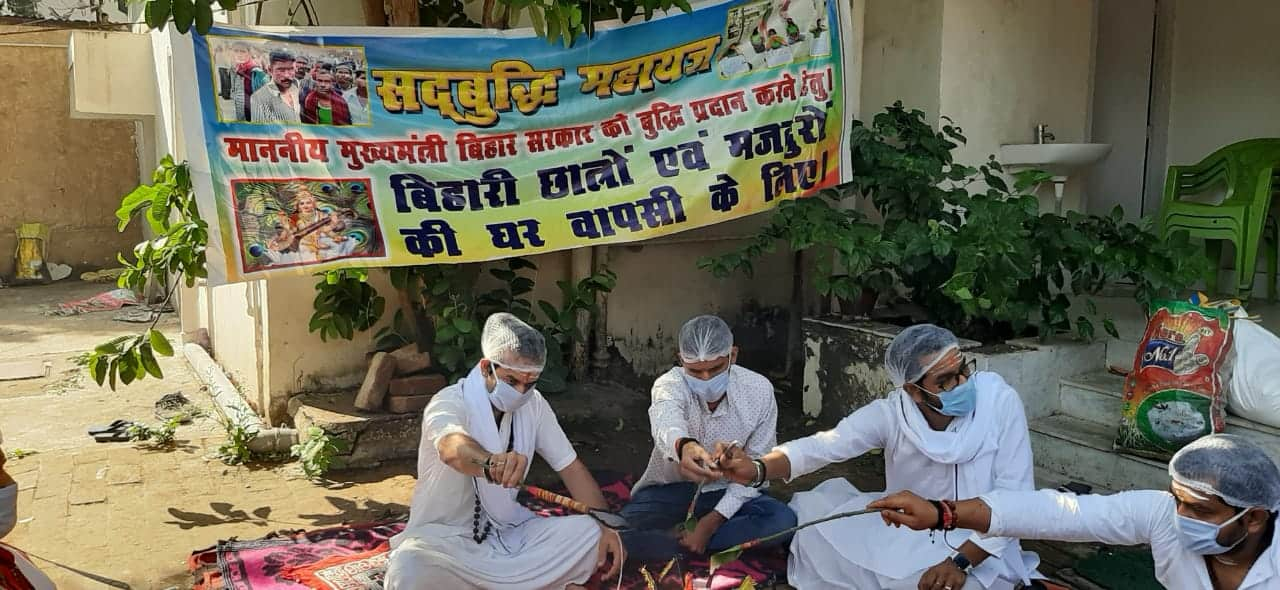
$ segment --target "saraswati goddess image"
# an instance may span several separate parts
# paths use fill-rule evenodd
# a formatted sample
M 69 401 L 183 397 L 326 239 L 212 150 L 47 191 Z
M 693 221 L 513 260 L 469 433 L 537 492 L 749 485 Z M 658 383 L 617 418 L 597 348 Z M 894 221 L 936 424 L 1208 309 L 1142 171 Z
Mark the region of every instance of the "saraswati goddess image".
M 368 181 L 334 181 L 249 182 L 236 183 L 235 189 L 242 244 L 246 253 L 245 270 L 251 272 L 269 267 L 292 266 L 352 257 L 381 256 L 384 250 L 368 195 Z

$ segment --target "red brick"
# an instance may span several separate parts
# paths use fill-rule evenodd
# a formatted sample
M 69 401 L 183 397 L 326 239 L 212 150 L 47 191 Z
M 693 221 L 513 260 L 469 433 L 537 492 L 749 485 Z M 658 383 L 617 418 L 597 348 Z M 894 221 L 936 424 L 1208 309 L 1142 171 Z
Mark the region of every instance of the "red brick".
M 418 352 L 416 343 L 411 343 L 401 348 L 390 353 L 390 354 L 396 361 L 396 375 L 407 375 L 424 371 L 431 367 L 431 361 L 429 353 Z
M 447 385 L 447 380 L 443 375 L 433 374 L 425 375 L 415 375 L 395 378 L 391 380 L 389 395 L 393 397 L 420 396 L 432 396 Z
M 384 399 L 387 394 L 396 370 L 396 360 L 388 354 L 380 352 L 374 355 L 364 381 L 356 397 L 355 406 L 361 410 L 370 411 L 378 411 L 382 408 Z
M 386 400 L 387 412 L 401 414 L 421 412 L 427 406 L 434 394 L 426 394 L 424 395 L 396 396 L 389 396 Z

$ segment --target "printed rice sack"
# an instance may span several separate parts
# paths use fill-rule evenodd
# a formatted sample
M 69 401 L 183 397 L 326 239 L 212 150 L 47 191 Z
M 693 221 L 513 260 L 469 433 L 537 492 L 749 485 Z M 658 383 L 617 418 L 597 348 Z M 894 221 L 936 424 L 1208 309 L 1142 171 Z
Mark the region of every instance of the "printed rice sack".
M 1152 458 L 1167 459 L 1180 448 L 1202 436 L 1223 431 L 1225 398 L 1223 369 L 1227 367 L 1232 343 L 1231 318 L 1225 310 L 1200 307 L 1184 301 L 1157 301 L 1152 303 L 1147 329 L 1135 356 L 1134 369 L 1125 382 L 1120 430 L 1115 443 L 1117 450 Z

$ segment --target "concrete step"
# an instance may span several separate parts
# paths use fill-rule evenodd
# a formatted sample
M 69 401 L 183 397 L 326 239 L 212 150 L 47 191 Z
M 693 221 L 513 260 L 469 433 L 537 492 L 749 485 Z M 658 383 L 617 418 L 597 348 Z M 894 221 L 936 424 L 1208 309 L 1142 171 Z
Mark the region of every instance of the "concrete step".
M 1062 380 L 1060 388 L 1060 413 L 1069 416 L 1115 428 L 1119 426 L 1124 378 L 1105 371 L 1100 371 L 1076 376 Z M 1226 419 L 1226 432 L 1244 437 L 1267 449 L 1274 456 L 1280 456 L 1280 429 L 1248 420 L 1228 413 Z
M 289 402 L 289 412 L 293 417 L 295 427 L 304 435 L 309 426 L 318 426 L 349 444 L 348 452 L 334 458 L 334 468 L 361 468 L 372 467 L 388 461 L 412 459 L 417 456 L 420 439 L 422 412 L 401 414 L 365 412 L 354 407 L 356 391 L 332 393 L 310 393 L 292 397 Z
M 1120 491 L 1132 489 L 1166 489 L 1169 483 L 1166 464 L 1160 462 L 1115 452 L 1112 448 L 1116 428 L 1066 415 L 1055 415 L 1031 421 L 1029 425 L 1033 452 L 1038 470 L 1063 475 L 1062 481 L 1073 480 L 1092 485 L 1098 489 Z
M 1091 482 L 1085 482 L 1079 477 L 1069 475 L 1052 471 L 1044 467 L 1036 466 L 1034 469 L 1034 475 L 1035 489 L 1057 489 L 1062 486 L 1069 483 L 1074 482 L 1086 483 L 1093 487 L 1090 493 L 1102 495 L 1113 493 L 1113 491 L 1102 487 L 1098 484 Z

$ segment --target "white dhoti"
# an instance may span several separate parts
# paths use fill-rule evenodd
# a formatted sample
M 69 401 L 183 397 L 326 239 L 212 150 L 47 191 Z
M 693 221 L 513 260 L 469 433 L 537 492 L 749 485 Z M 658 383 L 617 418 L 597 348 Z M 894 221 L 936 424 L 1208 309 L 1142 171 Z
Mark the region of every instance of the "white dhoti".
M 931 533 L 887 526 L 876 514 L 837 520 L 799 531 L 793 539 L 788 564 L 788 582 L 799 589 L 838 588 L 856 590 L 915 590 L 921 575 L 929 568 L 947 558 L 953 551 L 944 541 L 941 533 Z M 790 504 L 801 523 L 838 513 L 864 509 L 869 502 L 882 497 L 883 493 L 862 493 L 844 479 L 838 478 L 825 481 L 810 491 L 795 494 Z M 970 575 L 963 590 L 990 588 L 1013 588 L 1012 582 L 985 587 L 975 575 Z M 947 532 L 947 541 L 958 548 L 972 533 L 963 529 Z M 979 568 L 996 567 L 1000 560 L 992 559 Z
M 909 398 L 900 389 L 855 411 L 835 428 L 778 447 L 790 459 L 792 479 L 811 472 L 823 466 L 856 457 L 872 449 L 884 449 L 887 488 L 889 492 L 910 489 L 927 498 L 955 499 L 979 496 L 995 489 L 1033 490 L 1033 464 L 1023 408 L 1016 392 L 996 374 L 983 372 L 973 375 L 978 391 L 975 411 L 955 419 L 943 430 L 933 431 Z M 973 543 L 990 555 L 969 572 L 963 590 L 1012 590 L 1018 583 L 1037 577 L 1038 556 L 1022 551 L 1017 539 L 984 537 L 967 530 L 929 532 L 890 527 L 874 514 L 827 522 L 798 532 L 791 543 L 787 580 L 801 590 L 828 588 L 914 590 L 924 572 L 948 558 L 967 541 Z M 863 493 L 841 477 L 823 482 L 812 490 L 795 494 L 790 504 L 801 523 L 839 513 L 860 510 L 886 492 Z
M 390 554 L 385 590 L 496 589 L 561 589 L 568 585 L 585 583 L 595 570 L 600 528 L 589 516 L 566 516 L 549 518 L 536 518 L 502 534 L 492 534 L 484 543 L 476 544 L 469 531 L 449 526 L 456 534 L 429 537 L 417 536 L 406 539 Z
M 463 382 L 438 392 L 424 411 L 417 483 L 406 529 L 390 540 L 391 551 L 386 578 L 385 590 L 452 590 L 457 589 L 534 590 L 559 590 L 570 584 L 584 584 L 596 569 L 601 527 L 588 515 L 540 518 L 516 501 L 517 489 L 495 486 L 452 469 L 440 456 L 436 443 L 450 434 L 466 434 L 490 452 L 498 452 L 507 440 L 514 451 L 531 458 L 536 451 L 554 471 L 561 472 L 578 458 L 545 399 L 535 390 L 524 394 L 532 397 L 516 411 L 505 413 L 500 425 L 495 423 L 481 373 L 476 367 Z M 492 528 L 483 543 L 474 542 L 474 527 L 487 525 Z

